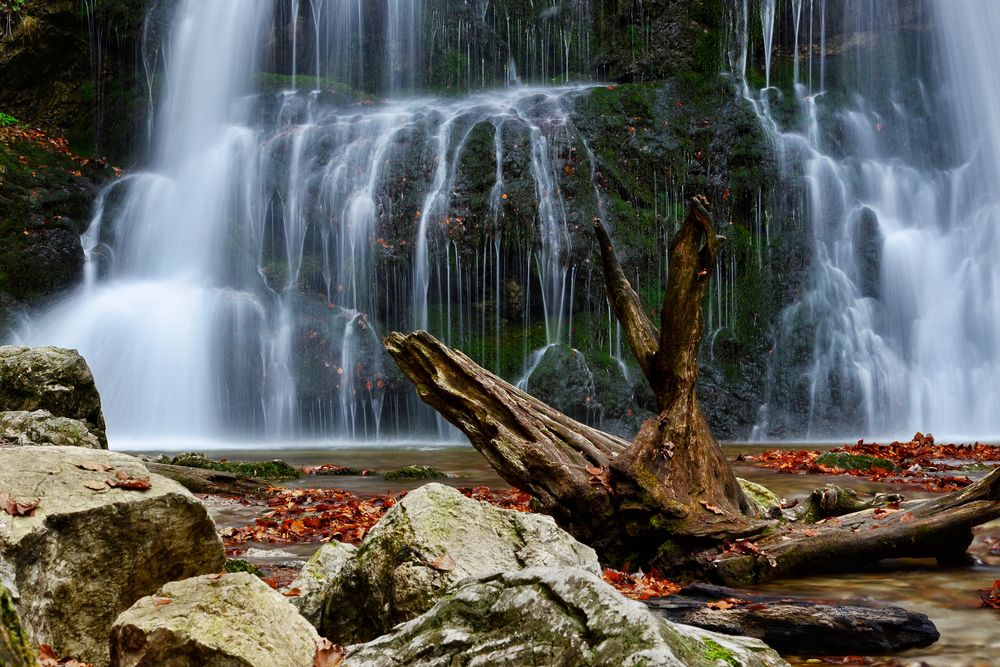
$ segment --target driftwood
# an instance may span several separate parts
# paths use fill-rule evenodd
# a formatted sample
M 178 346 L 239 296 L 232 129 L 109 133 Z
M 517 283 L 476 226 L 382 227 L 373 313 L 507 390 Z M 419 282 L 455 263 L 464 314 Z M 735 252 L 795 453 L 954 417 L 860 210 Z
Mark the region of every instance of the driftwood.
M 227 472 L 167 464 L 148 462 L 144 462 L 145 467 L 152 473 L 174 480 L 193 493 L 229 495 L 238 495 L 263 496 L 271 484 L 264 481 Z
M 669 620 L 728 634 L 757 637 L 783 654 L 804 655 L 885 655 L 932 644 L 939 638 L 939 632 L 927 616 L 897 607 L 874 605 L 862 602 L 816 602 L 795 598 L 752 594 L 727 588 L 696 583 L 673 596 L 648 600 L 647 605 Z
M 1000 469 L 966 490 L 897 510 L 872 509 L 811 525 L 779 523 L 754 516 L 719 445 L 715 441 L 699 407 L 695 391 L 698 346 L 702 332 L 701 305 L 718 246 L 704 200 L 696 199 L 671 245 L 668 284 L 657 329 L 648 318 L 619 265 L 609 236 L 599 220 L 594 221 L 609 300 L 658 401 L 661 414 L 645 422 L 633 444 L 579 423 L 488 372 L 459 351 L 452 350 L 426 332 L 388 335 L 385 345 L 424 400 L 459 428 L 508 483 L 528 492 L 567 530 L 596 549 L 608 564 L 652 565 L 674 577 L 707 579 L 733 585 L 816 572 L 855 569 L 888 557 L 933 557 L 945 563 L 960 560 L 972 538 L 971 528 L 1000 516 Z

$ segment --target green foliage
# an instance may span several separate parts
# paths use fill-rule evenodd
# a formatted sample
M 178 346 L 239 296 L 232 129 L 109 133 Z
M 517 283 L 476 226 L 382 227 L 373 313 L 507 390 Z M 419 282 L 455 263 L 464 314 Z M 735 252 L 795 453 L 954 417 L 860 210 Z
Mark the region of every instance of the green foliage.
M 174 465 L 203 469 L 222 471 L 238 475 L 268 479 L 287 479 L 300 477 L 300 471 L 280 460 L 257 462 L 248 462 L 214 461 L 199 453 L 183 453 L 174 458 L 171 462 Z
M 21 124 L 21 121 L 14 117 L 0 111 L 0 127 L 5 127 L 19 125 Z
M 705 654 L 708 659 L 716 661 L 722 661 L 731 665 L 738 667 L 740 663 L 733 654 L 715 641 L 705 638 L 703 641 L 705 648 Z
M 232 573 L 246 572 L 263 579 L 265 573 L 252 563 L 244 559 L 227 559 L 224 568 L 225 572 Z
M 817 464 L 833 468 L 837 468 L 843 470 L 852 470 L 869 471 L 873 469 L 894 470 L 895 466 L 892 462 L 886 459 L 864 455 L 858 455 L 841 452 L 827 452 L 820 455 L 816 460 Z
M 439 471 L 428 466 L 406 466 L 404 467 L 388 471 L 383 474 L 383 478 L 388 481 L 422 480 L 435 479 L 446 479 L 447 475 Z

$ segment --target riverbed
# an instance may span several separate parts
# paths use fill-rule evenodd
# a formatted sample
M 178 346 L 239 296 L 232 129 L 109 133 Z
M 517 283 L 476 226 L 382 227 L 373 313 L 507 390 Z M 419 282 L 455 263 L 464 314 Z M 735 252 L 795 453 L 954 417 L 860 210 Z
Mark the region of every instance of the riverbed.
M 926 614 L 939 629 L 942 638 L 934 645 L 895 656 L 896 660 L 885 664 L 924 665 L 935 667 L 981 667 L 1000 665 L 1000 611 L 980 608 L 979 590 L 990 588 L 995 579 L 1000 579 L 1000 557 L 991 555 L 983 538 L 1000 534 L 1000 521 L 978 527 L 972 550 L 980 564 L 956 568 L 940 568 L 931 560 L 886 561 L 875 568 L 842 575 L 828 575 L 781 581 L 757 587 L 760 592 L 828 600 L 865 600 L 897 605 Z M 251 461 L 279 458 L 297 467 L 314 466 L 330 463 L 360 469 L 386 470 L 409 465 L 428 465 L 449 475 L 445 483 L 460 487 L 485 486 L 500 488 L 508 486 L 473 447 L 461 444 L 426 444 L 364 447 L 336 446 L 328 448 L 307 447 L 284 449 L 202 449 L 209 457 Z M 775 445 L 728 444 L 724 447 L 738 475 L 766 486 L 787 499 L 803 495 L 828 482 L 869 492 L 886 491 L 901 493 L 910 499 L 930 496 L 925 490 L 843 477 L 811 474 L 793 475 L 750 467 L 735 460 L 741 454 L 752 454 Z M 378 476 L 305 476 L 284 486 L 344 488 L 359 494 L 393 494 L 419 487 L 426 481 L 387 481 Z M 211 503 L 211 511 L 219 526 L 243 525 L 250 521 L 255 511 L 237 503 Z M 275 554 L 275 558 L 305 559 L 317 548 L 315 544 L 250 546 Z M 809 444 L 808 448 L 825 448 L 829 446 Z M 800 449 L 800 445 L 781 445 L 790 449 Z M 808 664 L 791 657 L 792 664 Z

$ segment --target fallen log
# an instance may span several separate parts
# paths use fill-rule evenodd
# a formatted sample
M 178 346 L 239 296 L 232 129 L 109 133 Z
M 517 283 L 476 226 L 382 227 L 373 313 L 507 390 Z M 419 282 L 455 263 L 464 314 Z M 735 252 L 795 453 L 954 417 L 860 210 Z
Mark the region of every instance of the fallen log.
M 633 443 L 581 424 L 490 373 L 461 352 L 451 349 L 426 332 L 388 335 L 385 346 L 423 399 L 462 431 L 508 484 L 529 492 L 567 531 L 594 547 L 607 565 L 651 565 L 675 579 L 707 579 L 732 586 L 804 574 L 856 569 L 889 557 L 932 557 L 948 563 L 960 561 L 972 537 L 971 528 L 1000 516 L 1000 469 L 968 489 L 896 511 L 877 507 L 812 525 L 782 524 L 756 517 L 700 410 L 695 389 L 698 371 L 697 354 L 703 327 L 702 302 L 720 244 L 703 198 L 692 199 L 687 217 L 671 243 L 667 287 L 660 311 L 660 329 L 653 326 L 619 264 L 610 237 L 600 218 L 593 221 L 609 301 L 656 398 L 661 414 L 645 422 Z
M 802 656 L 885 655 L 930 645 L 940 637 L 939 632 L 927 616 L 897 607 L 858 602 L 817 602 L 791 597 L 753 594 L 728 588 L 703 584 L 697 584 L 685 588 L 675 595 L 647 600 L 646 604 L 668 620 L 728 634 L 755 637 L 782 653 Z
M 152 473 L 174 480 L 193 493 L 227 495 L 237 495 L 264 496 L 270 486 L 268 482 L 227 472 L 150 462 L 144 462 L 145 467 Z

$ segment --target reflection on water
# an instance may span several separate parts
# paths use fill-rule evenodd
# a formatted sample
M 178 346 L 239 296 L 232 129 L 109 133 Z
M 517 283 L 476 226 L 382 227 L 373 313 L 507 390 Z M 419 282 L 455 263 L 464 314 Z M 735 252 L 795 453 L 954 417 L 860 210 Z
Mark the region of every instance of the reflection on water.
M 862 572 L 840 575 L 827 575 L 776 582 L 756 588 L 758 592 L 831 600 L 863 600 L 897 605 L 928 615 L 938 628 L 942 638 L 934 645 L 899 655 L 900 664 L 939 667 L 982 667 L 1000 665 L 1000 612 L 979 608 L 979 589 L 989 588 L 995 579 L 1000 579 L 1000 558 L 991 555 L 982 538 L 1000 533 L 1000 521 L 978 527 L 972 551 L 983 563 L 972 567 L 940 569 L 931 561 L 892 561 Z M 330 464 L 383 471 L 408 465 L 428 465 L 450 475 L 446 483 L 456 486 L 484 485 L 496 488 L 508 487 L 479 453 L 469 446 L 419 446 L 403 447 L 379 447 L 320 449 L 242 450 L 229 449 L 205 451 L 210 457 L 252 461 L 280 458 L 297 467 Z M 734 461 L 739 454 L 749 455 L 774 446 L 732 444 L 724 446 L 739 476 L 761 483 L 785 498 L 803 496 L 825 483 L 834 483 L 869 492 L 892 490 L 913 499 L 930 496 L 926 491 L 841 476 L 821 475 L 791 475 L 751 467 Z M 378 477 L 308 476 L 287 485 L 302 487 L 344 488 L 360 494 L 396 493 L 423 485 L 424 481 L 388 482 Z M 246 525 L 260 509 L 213 501 L 210 509 L 219 526 Z M 304 559 L 315 549 L 315 545 L 277 545 L 278 549 Z M 804 660 L 791 659 L 792 664 L 806 664 Z M 253 545 L 272 550 L 274 545 Z M 808 448 L 828 448 L 823 446 L 810 444 Z

